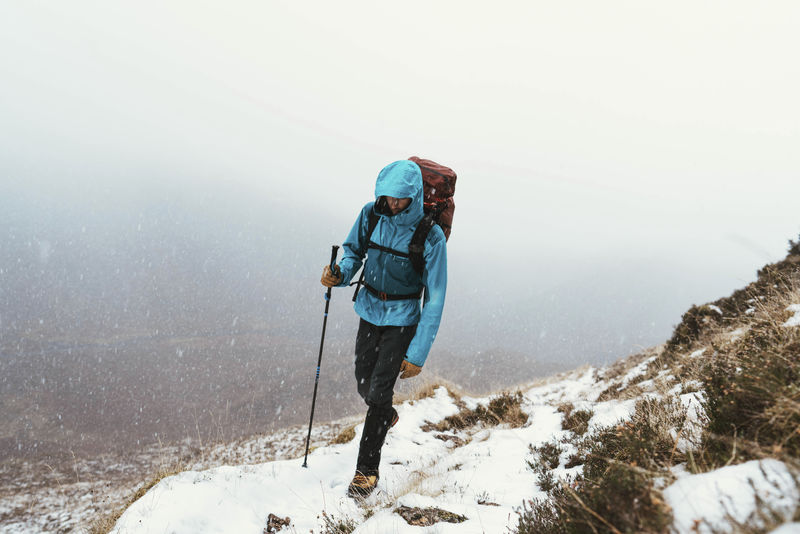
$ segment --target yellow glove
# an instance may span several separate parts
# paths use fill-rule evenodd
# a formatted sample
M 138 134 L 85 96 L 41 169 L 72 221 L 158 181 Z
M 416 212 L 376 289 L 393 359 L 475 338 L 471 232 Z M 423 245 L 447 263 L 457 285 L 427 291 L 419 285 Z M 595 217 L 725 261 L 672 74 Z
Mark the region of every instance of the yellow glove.
M 418 375 L 421 371 L 422 367 L 416 365 L 404 359 L 401 365 L 399 378 L 404 379 L 411 378 Z
M 334 265 L 334 270 L 332 273 L 330 267 L 326 265 L 323 271 L 321 279 L 321 284 L 326 287 L 332 287 L 338 285 L 342 280 L 340 269 L 338 265 Z

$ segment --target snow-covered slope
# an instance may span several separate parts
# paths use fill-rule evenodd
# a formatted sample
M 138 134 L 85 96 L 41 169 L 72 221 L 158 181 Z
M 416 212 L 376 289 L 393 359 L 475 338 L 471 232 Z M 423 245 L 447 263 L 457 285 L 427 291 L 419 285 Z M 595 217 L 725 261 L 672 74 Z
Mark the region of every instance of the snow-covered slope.
M 531 460 L 530 445 L 538 446 L 555 439 L 567 443 L 571 432 L 562 428 L 564 417 L 559 407 L 566 404 L 592 411 L 588 433 L 629 418 L 639 397 L 664 395 L 654 379 L 643 375 L 651 358 L 632 363 L 625 373 L 612 373 L 608 370 L 583 369 L 523 389 L 521 407 L 529 419 L 522 427 L 483 425 L 452 431 L 432 430 L 432 425 L 466 408 L 489 404 L 490 398 L 457 398 L 441 386 L 432 397 L 406 402 L 397 408 L 401 419 L 386 438 L 377 492 L 361 503 L 345 496 L 352 475 L 362 425 L 357 426 L 355 439 L 340 445 L 321 444 L 309 455 L 308 468 L 302 468 L 302 457 L 297 459 L 186 472 L 162 480 L 123 514 L 112 533 L 119 534 L 172 533 L 199 534 L 203 533 L 322 532 L 392 533 L 441 532 L 505 532 L 518 526 L 518 512 L 526 500 L 546 497 L 526 460 Z M 700 532 L 708 526 L 725 532 L 735 502 L 735 518 L 748 519 L 765 503 L 754 496 L 753 487 L 762 490 L 759 499 L 766 499 L 771 509 L 790 522 L 798 508 L 798 488 L 787 467 L 779 461 L 757 462 L 693 476 L 676 468 L 674 481 L 663 493 L 674 509 L 674 531 L 691 532 L 700 525 Z M 670 390 L 687 406 L 696 426 L 702 420 L 699 394 L 682 394 L 679 383 Z M 571 447 L 567 444 L 552 475 L 563 480 L 581 472 L 582 465 L 565 468 Z M 636 386 L 639 395 L 597 402 L 602 391 Z M 418 517 L 435 508 L 426 518 L 408 522 L 408 509 L 415 509 Z M 661 382 L 673 380 L 666 370 L 660 374 Z M 781 532 L 788 532 L 799 525 L 787 524 Z
M 418 527 L 409 525 L 393 510 L 399 506 L 434 507 L 468 517 L 467 521 L 455 524 L 437 523 L 438 532 L 495 532 L 516 524 L 515 510 L 535 489 L 535 476 L 526 466 L 525 459 L 530 444 L 539 444 L 563 433 L 560 414 L 555 407 L 560 402 L 581 400 L 595 396 L 600 390 L 594 379 L 594 370 L 589 369 L 553 383 L 528 389 L 522 408 L 530 415 L 529 424 L 521 428 L 487 428 L 466 432 L 447 433 L 421 430 L 422 425 L 438 422 L 459 411 L 456 401 L 445 388 L 438 388 L 433 397 L 407 402 L 397 408 L 401 419 L 387 436 L 378 491 L 362 503 L 346 497 L 346 490 L 352 476 L 362 425 L 357 426 L 355 439 L 346 444 L 319 447 L 310 454 L 307 469 L 302 468 L 302 458 L 242 467 L 224 467 L 202 472 L 187 472 L 164 480 L 125 512 L 113 533 L 182 532 L 197 534 L 204 532 L 263 532 L 270 514 L 291 518 L 291 526 L 302 532 L 320 529 L 322 511 L 336 518 L 348 518 L 361 524 L 357 532 L 419 532 Z M 627 415 L 629 404 L 612 401 L 601 409 L 603 423 Z M 489 400 L 462 398 L 467 407 Z
M 785 260 L 762 268 L 757 281 L 725 298 L 687 310 L 669 342 L 621 360 L 604 369 L 584 368 L 509 392 L 485 398 L 461 397 L 441 386 L 428 396 L 397 405 L 400 421 L 387 435 L 377 491 L 361 502 L 345 496 L 352 475 L 362 426 L 357 424 L 349 441 L 317 439 L 305 469 L 301 458 L 185 472 L 162 480 L 124 512 L 112 530 L 113 534 L 318 532 L 322 534 L 432 532 L 675 532 L 800 532 L 800 463 L 800 408 L 797 403 L 800 353 L 800 254 L 791 253 Z

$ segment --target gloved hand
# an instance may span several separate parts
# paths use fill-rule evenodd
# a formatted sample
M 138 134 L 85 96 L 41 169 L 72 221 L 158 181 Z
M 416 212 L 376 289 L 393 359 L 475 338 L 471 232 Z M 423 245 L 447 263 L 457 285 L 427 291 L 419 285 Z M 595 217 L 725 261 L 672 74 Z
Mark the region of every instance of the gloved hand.
M 321 279 L 321 284 L 326 287 L 332 287 L 338 285 L 342 280 L 340 269 L 338 265 L 334 265 L 334 269 L 332 273 L 330 267 L 326 265 L 323 271 Z
M 404 359 L 401 365 L 399 378 L 404 379 L 411 378 L 418 375 L 421 371 L 422 367 L 416 365 Z

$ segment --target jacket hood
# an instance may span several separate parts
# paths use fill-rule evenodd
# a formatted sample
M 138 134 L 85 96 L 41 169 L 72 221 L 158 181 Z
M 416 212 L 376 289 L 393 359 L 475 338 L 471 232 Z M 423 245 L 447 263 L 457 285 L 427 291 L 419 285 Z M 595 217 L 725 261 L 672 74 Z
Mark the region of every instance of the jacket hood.
M 407 209 L 392 217 L 399 224 L 416 224 L 424 216 L 423 203 L 423 190 L 422 175 L 418 165 L 408 160 L 400 160 L 392 163 L 383 168 L 379 174 L 376 183 L 375 192 L 376 200 L 383 196 L 389 196 L 397 198 L 411 198 L 412 202 Z

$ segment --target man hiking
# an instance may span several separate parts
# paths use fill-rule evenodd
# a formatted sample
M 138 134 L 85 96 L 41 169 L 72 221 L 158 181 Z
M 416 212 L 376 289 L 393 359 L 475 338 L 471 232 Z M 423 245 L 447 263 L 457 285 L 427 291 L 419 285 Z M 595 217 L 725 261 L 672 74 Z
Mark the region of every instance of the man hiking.
M 348 495 L 352 497 L 366 497 L 374 490 L 378 482 L 381 451 L 388 429 L 398 421 L 398 414 L 392 406 L 393 390 L 398 374 L 402 380 L 419 374 L 438 331 L 445 299 L 447 279 L 445 234 L 435 223 L 427 233 L 422 250 L 424 265 L 420 272 L 414 267 L 409 249 L 415 230 L 423 221 L 423 183 L 420 167 L 412 161 L 402 160 L 387 165 L 378 175 L 375 190 L 376 201 L 364 206 L 343 245 L 343 258 L 332 270 L 326 265 L 320 282 L 327 287 L 346 287 L 359 269 L 367 255 L 363 278 L 364 290 L 358 291 L 354 309 L 361 318 L 356 340 L 355 355 L 355 374 L 358 392 L 368 406 L 354 477 L 348 488 Z M 424 308 L 419 302 L 424 293 Z

